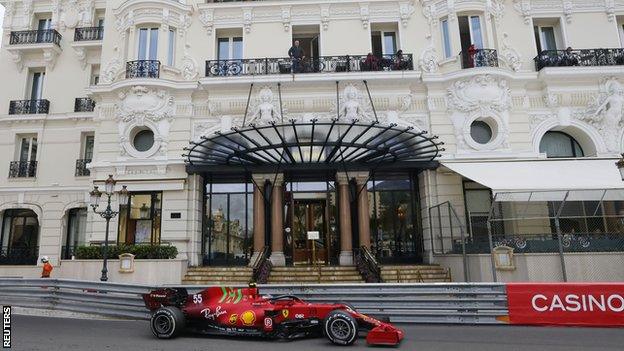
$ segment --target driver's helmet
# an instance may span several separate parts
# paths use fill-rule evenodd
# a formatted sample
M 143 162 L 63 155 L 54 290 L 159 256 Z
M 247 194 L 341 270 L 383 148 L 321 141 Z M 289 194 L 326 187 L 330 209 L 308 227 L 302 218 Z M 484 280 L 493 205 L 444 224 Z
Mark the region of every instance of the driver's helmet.
M 41 258 L 41 262 L 44 263 L 48 262 L 49 260 L 48 256 L 42 256 Z

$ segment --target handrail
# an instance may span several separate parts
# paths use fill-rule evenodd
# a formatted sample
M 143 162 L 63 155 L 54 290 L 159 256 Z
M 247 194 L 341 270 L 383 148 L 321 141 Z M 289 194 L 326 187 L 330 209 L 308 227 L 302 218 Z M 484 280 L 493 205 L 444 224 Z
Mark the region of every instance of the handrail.
M 355 256 L 356 260 L 356 264 L 358 269 L 365 280 L 369 283 L 378 283 L 383 282 L 381 275 L 381 269 L 379 264 L 371 252 L 369 248 L 365 246 L 361 246 L 357 251 Z
M 272 268 L 272 264 L 268 257 L 269 255 L 269 247 L 265 246 L 256 258 L 252 266 L 253 273 L 252 274 L 252 282 L 263 284 L 267 282 Z

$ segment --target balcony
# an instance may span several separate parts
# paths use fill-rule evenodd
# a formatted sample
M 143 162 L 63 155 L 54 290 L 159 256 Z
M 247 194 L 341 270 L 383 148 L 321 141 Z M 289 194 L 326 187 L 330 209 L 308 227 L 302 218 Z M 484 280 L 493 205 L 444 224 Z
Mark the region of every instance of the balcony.
M 154 60 L 137 60 L 127 62 L 126 67 L 126 78 L 130 79 L 133 78 L 159 78 L 160 74 L 160 61 Z
M 462 69 L 480 67 L 499 67 L 498 60 L 497 51 L 493 49 L 478 49 L 474 50 L 462 51 L 460 54 L 462 61 Z
M 610 48 L 608 49 L 586 49 L 574 50 L 570 49 L 564 50 L 548 50 L 542 51 L 539 55 L 534 58 L 537 72 L 546 67 L 569 67 L 580 66 L 584 67 L 605 66 L 613 66 L 624 65 L 624 48 Z
M 75 175 L 76 177 L 89 176 L 90 176 L 90 171 L 87 167 L 87 163 L 88 164 L 93 160 L 89 159 L 78 159 L 77 161 L 76 159 Z
M 84 27 L 80 28 L 76 28 L 74 34 L 74 41 L 78 42 L 81 41 L 95 41 L 102 40 L 104 32 L 104 27 Z
M 22 114 L 45 114 L 49 113 L 49 108 L 50 104 L 49 100 L 45 99 L 38 99 L 34 100 L 14 100 L 10 101 L 9 110 L 9 115 Z
M 60 41 L 62 37 L 60 33 L 53 29 L 48 29 L 46 30 L 13 31 L 10 34 L 10 39 L 9 44 L 12 45 L 32 44 L 51 43 L 60 46 Z
M 11 161 L 10 164 L 9 174 L 9 178 L 31 178 L 36 176 L 37 166 L 37 161 Z
M 385 55 L 378 57 L 371 55 L 322 56 L 317 58 L 307 59 L 279 58 L 266 58 L 231 60 L 212 60 L 206 61 L 206 77 L 241 76 L 287 74 L 320 73 L 368 72 L 385 71 L 398 71 L 413 70 L 413 59 L 411 54 L 398 55 Z
M 38 245 L 33 247 L 4 247 L 0 248 L 0 265 L 36 265 L 38 258 Z
M 91 98 L 75 98 L 74 111 L 75 112 L 92 112 L 94 111 L 95 103 Z

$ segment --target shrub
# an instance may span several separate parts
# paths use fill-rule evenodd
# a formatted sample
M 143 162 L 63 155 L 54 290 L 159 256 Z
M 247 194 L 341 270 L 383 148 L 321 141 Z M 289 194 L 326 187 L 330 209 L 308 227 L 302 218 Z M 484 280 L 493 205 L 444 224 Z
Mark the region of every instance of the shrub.
M 110 245 L 108 248 L 108 252 L 107 257 L 110 259 L 117 259 L 120 254 L 127 253 L 135 255 L 135 259 L 174 259 L 178 253 L 176 246 L 166 245 L 131 245 L 121 244 L 119 245 Z M 75 257 L 78 259 L 103 259 L 102 250 L 103 252 L 103 246 L 80 246 L 75 249 Z

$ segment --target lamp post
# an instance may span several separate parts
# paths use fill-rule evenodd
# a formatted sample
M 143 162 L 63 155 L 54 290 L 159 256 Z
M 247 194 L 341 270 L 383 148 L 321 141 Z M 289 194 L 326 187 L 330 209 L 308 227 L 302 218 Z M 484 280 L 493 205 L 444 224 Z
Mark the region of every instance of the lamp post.
M 97 185 L 90 193 L 90 204 L 94 212 L 106 220 L 106 228 L 103 255 L 103 263 L 102 274 L 100 280 L 103 281 L 108 281 L 107 272 L 108 246 L 109 228 L 110 220 L 116 216 L 120 211 L 113 211 L 111 207 L 111 197 L 116 194 L 114 190 L 116 182 L 110 174 L 108 178 L 105 182 L 105 189 L 104 193 L 100 192 Z M 118 201 L 119 205 L 128 203 L 128 192 L 125 184 L 118 193 Z M 102 194 L 106 195 L 107 199 L 107 207 L 102 211 L 97 211 Z
M 621 157 L 616 163 L 616 165 L 620 173 L 621 177 L 621 178 L 624 182 L 624 152 L 622 155 L 621 153 Z

